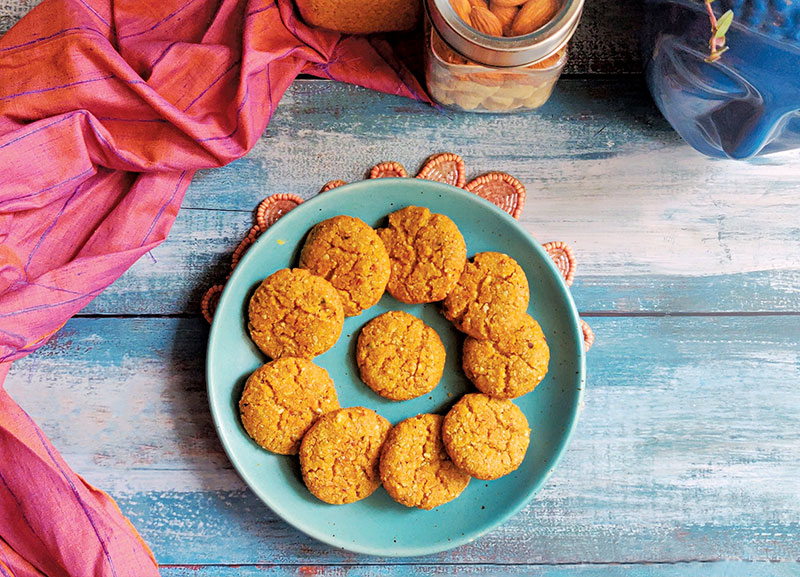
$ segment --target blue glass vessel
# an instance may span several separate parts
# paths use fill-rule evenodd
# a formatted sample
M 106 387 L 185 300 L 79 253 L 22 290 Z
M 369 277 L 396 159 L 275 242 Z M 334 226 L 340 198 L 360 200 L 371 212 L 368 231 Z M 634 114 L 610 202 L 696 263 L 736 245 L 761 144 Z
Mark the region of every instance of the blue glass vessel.
M 711 26 L 704 2 L 697 0 L 647 0 L 646 22 L 643 46 L 647 82 L 654 99 L 663 114 L 682 137 L 700 152 L 713 157 L 745 159 L 764 154 L 800 147 L 800 2 L 793 0 L 718 0 L 712 5 L 717 16 L 732 8 L 736 17 L 726 36 L 727 51 L 714 63 L 707 62 Z

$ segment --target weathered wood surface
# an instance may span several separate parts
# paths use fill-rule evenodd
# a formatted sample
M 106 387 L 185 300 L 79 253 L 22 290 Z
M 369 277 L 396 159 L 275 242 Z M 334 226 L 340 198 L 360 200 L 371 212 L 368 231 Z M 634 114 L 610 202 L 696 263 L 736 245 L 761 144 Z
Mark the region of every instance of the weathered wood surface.
M 250 155 L 226 168 L 197 175 L 169 239 L 139 263 L 74 319 L 41 351 L 15 364 L 5 386 L 33 416 L 77 471 L 114 496 L 153 548 L 165 577 L 290 576 L 467 575 L 573 577 L 756 577 L 800 574 L 800 290 L 800 153 L 776 155 L 745 164 L 705 160 L 682 142 L 655 110 L 639 76 L 619 77 L 640 70 L 638 42 L 642 2 L 589 2 L 573 45 L 568 74 L 593 76 L 562 79 L 552 100 L 536 115 L 503 117 L 437 113 L 418 103 L 327 82 L 297 81 L 284 98 L 267 132 Z M 394 158 L 414 171 L 427 153 L 449 150 L 463 154 L 471 174 L 499 168 L 517 175 L 530 189 L 523 223 L 539 240 L 566 240 L 581 260 L 573 292 L 579 308 L 590 316 L 598 340 L 589 355 L 586 406 L 567 456 L 533 504 L 517 517 L 472 545 L 425 559 L 384 560 L 329 549 L 287 526 L 248 491 L 231 467 L 213 431 L 205 393 L 203 362 L 207 329 L 197 314 L 201 292 L 224 276 L 230 252 L 250 225 L 252 208 L 269 192 L 292 192 L 308 198 L 329 178 L 361 179 L 375 162 Z M 1 34 L 39 0 L 0 0 Z
M 535 565 L 741 561 L 797 561 L 800 557 L 800 389 L 800 323 L 797 316 L 777 316 L 649 318 L 611 317 L 592 319 L 598 338 L 589 356 L 589 384 L 578 430 L 565 458 L 538 497 L 523 513 L 472 545 L 423 559 L 402 562 L 486 565 L 484 574 L 496 574 L 491 565 Z M 53 439 L 69 463 L 93 483 L 110 491 L 152 547 L 160 562 L 168 564 L 373 564 L 385 561 L 342 552 L 313 541 L 281 522 L 245 487 L 227 461 L 214 432 L 205 396 L 203 361 L 207 328 L 199 318 L 74 318 L 45 349 L 15 364 L 7 383 L 8 390 Z M 422 568 L 405 568 L 409 575 L 424 574 Z M 371 575 L 368 568 L 354 574 Z
M 509 116 L 436 113 L 423 104 L 346 85 L 315 81 L 297 81 L 285 96 L 265 134 L 250 154 L 224 168 L 197 174 L 168 241 L 139 263 L 83 312 L 97 314 L 163 314 L 196 313 L 204 289 L 225 277 L 231 252 L 253 222 L 253 208 L 268 194 L 287 191 L 309 199 L 329 179 L 360 180 L 376 162 L 393 159 L 417 171 L 428 152 L 453 151 L 464 155 L 470 176 L 497 169 L 516 175 L 528 188 L 528 200 L 521 221 L 540 241 L 563 240 L 571 244 L 580 263 L 573 293 L 582 312 L 657 312 L 800 311 L 800 231 L 797 218 L 800 207 L 800 153 L 784 153 L 748 163 L 708 160 L 683 143 L 658 113 L 641 83 L 624 80 L 562 80 L 551 102 L 536 115 Z
M 797 568 L 795 563 L 748 563 L 720 561 L 703 563 L 655 564 L 640 563 L 636 564 L 590 565 L 510 565 L 489 564 L 459 565 L 440 564 L 432 565 L 346 565 L 330 566 L 308 565 L 281 566 L 275 565 L 248 565 L 231 567 L 211 565 L 173 566 L 162 567 L 162 577 L 281 577 L 319 575 L 330 577 L 419 577 L 435 575 L 455 575 L 468 577 L 490 575 L 494 577 L 717 577 L 797 577 Z
M 570 57 L 565 74 L 636 74 L 642 70 L 639 42 L 643 17 L 643 3 L 639 0 L 600 0 L 586 2 L 581 23 L 573 39 L 570 49 Z M 6 31 L 41 0 L 0 0 L 0 36 Z

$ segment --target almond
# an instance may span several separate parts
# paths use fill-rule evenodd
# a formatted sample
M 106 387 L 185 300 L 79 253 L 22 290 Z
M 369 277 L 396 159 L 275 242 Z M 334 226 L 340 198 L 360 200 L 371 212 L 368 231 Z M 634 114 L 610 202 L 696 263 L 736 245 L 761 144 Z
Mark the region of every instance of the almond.
M 490 10 L 498 19 L 503 27 L 503 31 L 504 35 L 511 35 L 511 25 L 519 10 L 516 6 L 510 6 L 498 5 L 496 0 L 492 0 L 490 7 Z
M 468 0 L 471 7 L 473 8 L 478 7 L 482 7 L 488 9 L 489 7 L 486 0 Z
M 525 4 L 526 0 L 492 0 L 492 6 L 510 6 L 517 7 Z
M 478 31 L 491 36 L 503 36 L 503 26 L 496 16 L 487 8 L 476 6 L 472 9 L 470 17 L 471 25 Z
M 450 4 L 456 13 L 465 23 L 470 24 L 470 13 L 472 9 L 472 6 L 469 0 L 450 0 Z
M 528 0 L 522 7 L 512 23 L 511 29 L 513 36 L 518 36 L 528 34 L 540 28 L 549 22 L 557 12 L 560 7 L 558 0 Z

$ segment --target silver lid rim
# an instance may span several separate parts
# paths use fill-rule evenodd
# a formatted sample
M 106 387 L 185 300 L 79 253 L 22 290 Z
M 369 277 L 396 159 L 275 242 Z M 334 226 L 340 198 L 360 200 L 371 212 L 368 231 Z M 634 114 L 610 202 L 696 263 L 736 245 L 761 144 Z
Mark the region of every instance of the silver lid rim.
M 584 0 L 567 0 L 555 17 L 543 27 L 527 35 L 515 37 L 500 37 L 490 36 L 477 31 L 462 20 L 455 12 L 448 0 L 425 0 L 425 8 L 432 25 L 446 43 L 467 58 L 481 64 L 494 67 L 515 67 L 528 65 L 548 57 L 564 46 L 573 35 L 581 16 Z

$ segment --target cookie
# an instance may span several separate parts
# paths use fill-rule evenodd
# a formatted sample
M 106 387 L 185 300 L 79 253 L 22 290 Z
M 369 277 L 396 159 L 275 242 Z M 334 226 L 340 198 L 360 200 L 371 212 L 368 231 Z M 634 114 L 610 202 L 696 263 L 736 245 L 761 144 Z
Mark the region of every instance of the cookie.
M 378 302 L 385 290 L 391 271 L 389 256 L 383 243 L 375 231 L 360 219 L 349 216 L 341 215 L 320 222 L 312 228 L 301 251 L 299 266 L 329 281 L 337 290 L 341 298 L 345 316 L 355 316 Z
M 275 359 L 285 356 L 311 358 L 324 352 L 334 345 L 341 332 L 344 318 L 343 307 L 338 292 L 329 282 L 303 269 L 281 269 L 265 279 L 254 293 L 249 303 L 249 332 L 254 343 L 268 356 Z
M 466 395 L 453 406 L 444 419 L 442 429 L 442 438 L 447 451 L 456 466 L 476 478 L 484 480 L 491 480 L 499 478 L 517 469 L 522 462 L 528 447 L 530 430 L 525 415 L 512 401 L 493 398 L 484 394 L 476 393 Z
M 517 330 L 498 341 L 480 340 L 469 337 L 464 342 L 462 362 L 465 374 L 480 391 L 494 397 L 509 399 L 516 398 L 533 390 L 546 375 L 550 356 L 549 348 L 540 326 L 533 318 L 526 314 Z
M 477 339 L 489 339 L 497 341 L 512 334 L 518 327 L 529 303 L 529 285 L 524 272 L 515 260 L 507 255 L 495 252 L 485 252 L 476 254 L 472 261 L 467 263 L 456 285 L 443 302 L 443 314 L 461 331 Z
M 441 438 L 442 416 L 431 414 L 421 414 L 403 421 L 392 429 L 383 447 L 380 463 L 380 474 L 384 487 L 393 499 L 408 507 L 416 507 L 428 510 L 446 503 L 458 497 L 466 487 L 470 479 L 469 475 L 455 466 L 446 452 Z
M 346 504 L 366 498 L 380 485 L 379 462 L 381 448 L 391 427 L 390 422 L 373 411 L 362 407 L 350 407 L 325 414 L 312 426 L 303 438 L 299 452 L 302 476 L 310 492 L 322 501 L 332 504 Z
M 239 403 L 241 419 L 245 429 L 252 439 L 265 449 L 278 454 L 296 454 L 299 450 L 302 437 L 315 421 L 323 414 L 339 408 L 339 404 L 333 382 L 325 370 L 304 359 L 285 357 L 273 361 L 259 368 L 248 378 Z
M 391 295 L 403 302 L 413 304 L 436 302 L 444 299 L 457 282 L 466 262 L 466 247 L 464 239 L 454 222 L 444 215 L 432 213 L 425 207 L 408 206 L 389 215 L 387 228 L 379 229 L 378 233 L 388 251 L 391 261 L 391 274 L 387 287 Z
M 364 326 L 358 338 L 356 356 L 361 378 L 375 393 L 392 400 L 408 400 L 429 392 L 435 388 L 442 376 L 445 362 L 445 349 L 437 333 L 420 319 L 402 311 L 390 311 L 377 317 Z

